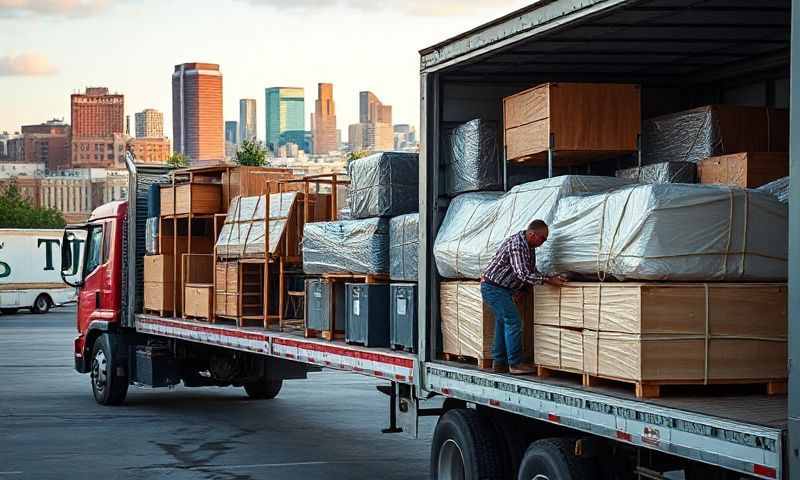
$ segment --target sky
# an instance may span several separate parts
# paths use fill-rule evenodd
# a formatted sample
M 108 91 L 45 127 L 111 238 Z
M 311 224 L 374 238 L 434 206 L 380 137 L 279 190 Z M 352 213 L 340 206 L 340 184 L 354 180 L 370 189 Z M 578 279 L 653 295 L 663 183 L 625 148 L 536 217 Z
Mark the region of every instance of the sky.
M 165 134 L 171 138 L 171 75 L 175 65 L 192 61 L 218 63 L 223 74 L 223 104 L 225 120 L 238 120 L 239 98 L 257 99 L 258 138 L 264 139 L 264 88 L 274 86 L 299 86 L 305 88 L 306 128 L 310 130 L 309 115 L 313 111 L 318 82 L 333 82 L 338 124 L 346 141 L 347 125 L 358 122 L 358 91 L 370 90 L 393 109 L 393 122 L 419 125 L 419 50 L 534 2 L 525 0 L 0 0 L 0 131 L 18 131 L 20 125 L 42 122 L 55 117 L 69 122 L 69 95 L 90 86 L 106 86 L 113 92 L 124 94 L 126 115 L 151 107 L 164 112 Z

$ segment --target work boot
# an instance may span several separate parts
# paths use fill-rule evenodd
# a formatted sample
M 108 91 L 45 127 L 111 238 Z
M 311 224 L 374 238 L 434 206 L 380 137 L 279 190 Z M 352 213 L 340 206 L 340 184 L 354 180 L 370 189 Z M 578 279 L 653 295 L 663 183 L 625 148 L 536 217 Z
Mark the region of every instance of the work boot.
M 503 373 L 507 373 L 509 372 L 509 368 L 507 364 L 496 361 L 493 361 L 492 369 L 494 373 L 502 374 Z
M 509 373 L 513 375 L 528 375 L 536 373 L 536 367 L 535 365 L 523 362 L 513 365 L 509 365 Z

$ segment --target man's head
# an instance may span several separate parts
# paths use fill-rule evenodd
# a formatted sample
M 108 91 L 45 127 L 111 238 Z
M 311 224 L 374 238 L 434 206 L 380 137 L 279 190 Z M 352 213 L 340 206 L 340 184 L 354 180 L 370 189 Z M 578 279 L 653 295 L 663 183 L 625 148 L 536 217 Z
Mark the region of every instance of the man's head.
M 533 248 L 541 246 L 547 239 L 549 234 L 549 230 L 547 224 L 543 221 L 538 219 L 531 222 L 528 226 L 525 234 L 528 245 Z

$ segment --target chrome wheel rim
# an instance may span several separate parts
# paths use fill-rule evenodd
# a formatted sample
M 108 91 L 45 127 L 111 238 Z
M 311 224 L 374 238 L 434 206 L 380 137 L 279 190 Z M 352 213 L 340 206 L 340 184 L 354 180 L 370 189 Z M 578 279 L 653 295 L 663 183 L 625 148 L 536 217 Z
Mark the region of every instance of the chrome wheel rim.
M 46 309 L 47 305 L 47 300 L 43 297 L 39 297 L 36 301 L 36 306 L 39 310 L 43 310 Z
M 94 387 L 99 392 L 103 392 L 107 384 L 108 376 L 108 364 L 106 356 L 102 350 L 98 350 L 93 360 L 92 369 L 92 374 L 91 374 Z
M 437 478 L 443 480 L 465 480 L 465 468 L 463 454 L 458 444 L 452 439 L 447 439 L 440 449 L 437 461 L 437 467 L 438 473 Z

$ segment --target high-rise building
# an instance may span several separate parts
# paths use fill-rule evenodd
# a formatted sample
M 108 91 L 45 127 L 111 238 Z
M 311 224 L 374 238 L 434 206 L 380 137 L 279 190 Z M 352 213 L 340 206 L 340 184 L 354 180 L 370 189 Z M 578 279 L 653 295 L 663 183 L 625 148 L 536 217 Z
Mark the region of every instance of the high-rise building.
M 312 129 L 314 154 L 326 154 L 330 152 L 338 150 L 336 131 L 336 124 L 335 105 L 333 97 L 333 85 L 329 83 L 320 83 L 318 86 L 318 97 L 315 103 L 315 111 L 312 117 Z
M 238 144 L 238 121 L 225 121 L 225 159 L 227 160 L 231 159 L 235 156 Z
M 240 99 L 239 104 L 240 111 L 239 120 L 239 137 L 240 141 L 249 140 L 254 141 L 257 137 L 256 112 L 256 99 Z
M 186 63 L 176 65 L 172 76 L 173 130 L 174 151 L 186 155 L 192 164 L 214 162 L 224 160 L 223 109 L 222 102 L 223 84 L 223 77 L 218 65 L 207 63 Z
M 394 148 L 394 135 L 392 125 L 392 107 L 381 103 L 378 97 L 373 93 L 369 91 L 362 91 L 359 95 L 359 116 L 361 127 L 364 131 L 363 136 L 364 140 L 363 149 L 368 150 L 390 150 Z
M 304 89 L 300 87 L 271 87 L 265 89 L 266 144 L 274 153 L 281 144 L 281 136 L 286 132 L 291 131 L 300 132 L 305 131 L 305 118 Z
M 71 94 L 71 124 L 73 137 L 102 137 L 124 132 L 124 96 L 120 94 L 109 94 L 107 88 L 101 87 L 88 87 L 83 94 Z
M 157 110 L 149 108 L 135 114 L 135 136 L 138 138 L 160 138 L 164 137 L 163 124 L 163 113 Z
M 230 143 L 235 145 L 239 143 L 238 140 L 238 121 L 225 121 L 225 139 L 226 143 Z

